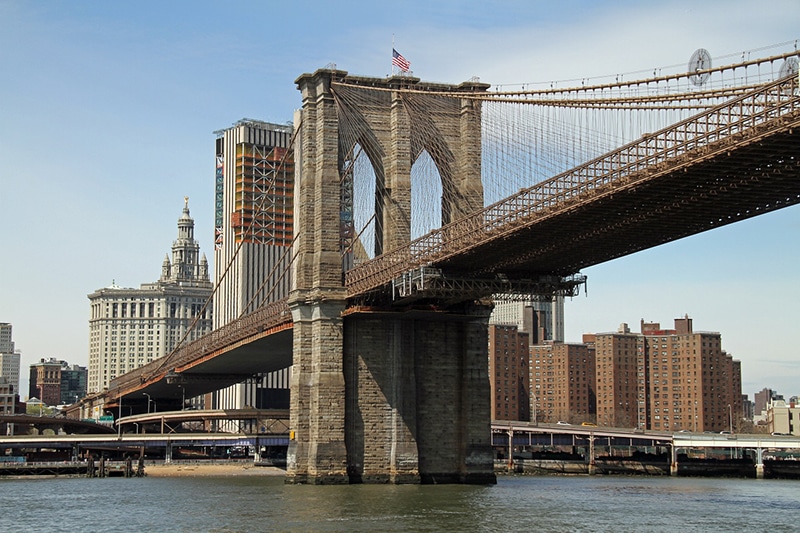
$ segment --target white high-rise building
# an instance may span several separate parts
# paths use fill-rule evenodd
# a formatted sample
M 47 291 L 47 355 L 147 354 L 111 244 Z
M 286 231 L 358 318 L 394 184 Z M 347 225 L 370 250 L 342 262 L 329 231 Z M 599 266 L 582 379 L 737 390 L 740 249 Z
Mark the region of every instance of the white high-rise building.
M 291 146 L 292 126 L 272 124 L 244 118 L 229 128 L 216 132 L 215 283 L 218 287 L 214 301 L 214 329 L 218 328 L 269 303 L 287 297 L 291 288 L 290 266 L 293 235 L 294 160 Z M 289 368 L 226 388 L 215 393 L 214 404 L 215 408 L 272 407 L 283 395 L 288 406 Z
M 172 246 L 172 259 L 167 255 L 162 264 L 161 276 L 158 281 L 141 285 L 139 289 L 120 287 L 113 283 L 88 295 L 90 302 L 90 336 L 87 393 L 100 392 L 116 377 L 170 353 L 179 342 L 190 342 L 212 330 L 212 308 L 210 300 L 213 292 L 206 257 L 200 255 L 199 244 L 194 238 L 194 220 L 191 218 L 186 197 L 182 215 L 178 220 L 178 236 Z
M 537 325 L 538 330 L 543 333 L 542 338 L 537 338 L 537 342 L 548 341 L 564 342 L 564 297 L 559 295 L 554 297 L 552 301 L 522 300 L 495 300 L 493 311 L 490 317 L 490 324 L 503 325 L 516 325 L 518 330 L 530 333 L 536 333 L 527 330 L 531 326 L 525 323 L 526 319 L 525 309 L 530 307 L 541 319 Z
M 0 323 L 0 377 L 6 378 L 7 383 L 13 386 L 13 393 L 19 394 L 21 354 L 15 350 L 14 343 L 12 337 L 12 325 L 9 323 Z

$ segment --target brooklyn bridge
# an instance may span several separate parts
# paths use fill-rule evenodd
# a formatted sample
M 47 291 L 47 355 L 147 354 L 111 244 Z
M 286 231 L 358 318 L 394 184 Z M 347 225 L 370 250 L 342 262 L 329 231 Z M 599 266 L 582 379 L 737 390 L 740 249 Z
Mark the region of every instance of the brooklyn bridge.
M 291 292 L 192 342 L 180 344 L 171 354 L 113 380 L 103 399 L 107 409 L 123 404 L 145 411 L 143 398 L 175 398 L 177 382 L 186 398 L 206 393 L 258 374 L 291 367 L 288 480 L 300 483 L 394 482 L 493 483 L 486 330 L 494 296 L 525 298 L 576 294 L 585 280 L 580 270 L 618 257 L 799 203 L 800 197 L 800 90 L 795 51 L 716 67 L 699 63 L 685 72 L 598 84 L 503 91 L 474 79 L 457 85 L 426 82 L 409 75 L 380 78 L 354 76 L 332 67 L 301 75 L 296 81 L 303 105 L 294 129 L 294 241 L 287 249 Z

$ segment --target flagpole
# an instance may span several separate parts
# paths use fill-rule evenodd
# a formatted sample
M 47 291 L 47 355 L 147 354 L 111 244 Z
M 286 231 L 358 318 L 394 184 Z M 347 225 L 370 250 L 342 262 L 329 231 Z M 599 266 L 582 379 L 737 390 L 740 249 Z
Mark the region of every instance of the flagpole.
M 392 37 L 392 58 L 393 59 L 395 48 L 395 35 L 393 32 Z M 394 61 L 392 60 L 391 69 L 391 75 L 394 76 Z

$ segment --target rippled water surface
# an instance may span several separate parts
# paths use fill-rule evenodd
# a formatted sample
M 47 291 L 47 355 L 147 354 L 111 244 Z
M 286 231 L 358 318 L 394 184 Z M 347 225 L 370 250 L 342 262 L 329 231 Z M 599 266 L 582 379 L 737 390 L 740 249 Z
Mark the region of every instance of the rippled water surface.
M 0 532 L 42 531 L 118 532 L 397 531 L 590 531 L 623 532 L 662 531 L 797 531 L 800 526 L 800 481 L 646 477 L 499 477 L 497 486 L 417 485 L 299 486 L 285 485 L 281 477 L 222 477 L 214 478 L 170 478 L 38 479 L 0 480 Z

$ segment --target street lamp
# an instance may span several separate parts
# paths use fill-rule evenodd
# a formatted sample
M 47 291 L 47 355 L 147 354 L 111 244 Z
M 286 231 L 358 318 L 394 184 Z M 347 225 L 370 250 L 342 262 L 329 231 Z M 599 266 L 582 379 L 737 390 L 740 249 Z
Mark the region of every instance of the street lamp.
M 513 438 L 514 434 L 513 427 L 510 423 L 509 425 L 508 434 L 509 443 L 508 441 L 508 467 L 510 473 L 513 468 Z
M 731 404 L 728 404 L 729 418 L 729 430 L 731 434 L 733 433 L 732 418 L 732 408 Z
M 152 401 L 154 408 L 153 412 L 157 411 L 157 406 L 155 401 L 151 399 L 151 395 L 147 393 L 143 393 L 143 395 L 147 396 L 148 403 L 147 404 L 147 412 L 149 415 L 150 411 L 150 402 Z

